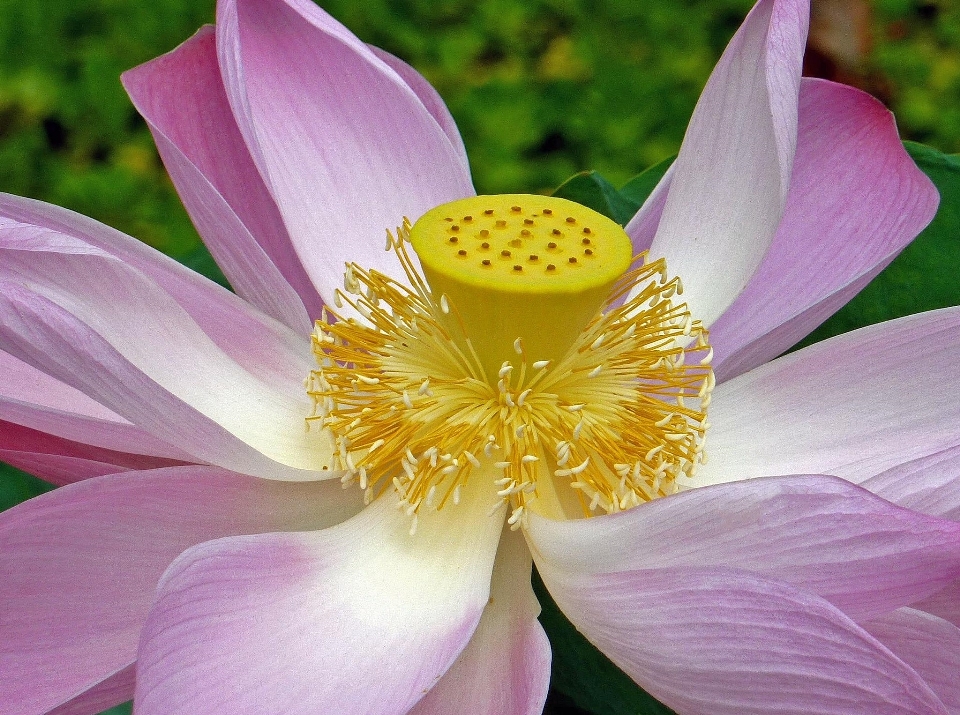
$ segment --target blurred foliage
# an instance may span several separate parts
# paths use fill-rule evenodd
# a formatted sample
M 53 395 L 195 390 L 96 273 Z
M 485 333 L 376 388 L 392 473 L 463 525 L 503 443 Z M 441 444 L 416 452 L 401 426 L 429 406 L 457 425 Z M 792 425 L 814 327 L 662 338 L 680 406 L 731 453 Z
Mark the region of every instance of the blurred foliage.
M 574 173 L 592 168 L 618 186 L 646 167 L 676 153 L 698 93 L 725 44 L 751 6 L 753 0 L 665 0 L 655 3 L 621 0 L 324 0 L 321 4 L 360 37 L 406 59 L 424 73 L 446 99 L 464 135 L 479 192 L 550 191 Z M 117 81 L 122 71 L 173 48 L 214 16 L 214 0 L 29 0 L 0 0 L 0 189 L 67 206 L 119 228 L 183 260 L 193 254 L 199 241 L 159 163 L 147 130 Z M 870 6 L 869 51 L 852 74 L 840 77 L 873 91 L 896 110 L 904 137 L 933 144 L 946 151 L 960 151 L 960 6 L 910 0 L 875 0 Z M 814 0 L 823 3 L 865 4 L 866 0 Z
M 412 63 L 438 88 L 458 122 L 471 158 L 476 186 L 481 193 L 528 191 L 548 193 L 578 171 L 597 170 L 566 183 L 559 193 L 580 194 L 618 217 L 645 196 L 652 173 L 616 192 L 629 178 L 675 154 L 702 85 L 726 43 L 752 4 L 752 0 L 658 0 L 415 0 L 322 0 L 321 4 L 365 41 L 376 44 Z M 118 81 L 120 72 L 173 48 L 214 16 L 214 0 L 0 0 L 0 190 L 37 198 L 77 210 L 131 234 L 210 275 L 212 267 L 159 162 L 146 126 L 130 105 Z M 950 152 L 960 151 L 960 7 L 948 0 L 813 0 L 817 3 L 859 8 L 867 19 L 860 54 L 851 65 L 828 60 L 813 71 L 862 86 L 894 109 L 903 135 Z M 939 233 L 936 239 L 926 236 L 895 265 L 907 266 L 899 273 L 884 273 L 848 310 L 824 326 L 817 338 L 886 316 L 894 295 L 898 312 L 938 268 L 945 290 L 955 296 L 938 256 L 922 248 L 928 240 L 955 253 L 958 245 Z M 42 482 L 0 465 L 0 511 L 50 488 Z M 932 176 L 952 160 L 928 156 L 914 146 L 913 153 Z M 550 712 L 583 712 L 561 696 L 552 696 Z M 584 689 L 577 704 L 603 711 Z
M 866 88 L 872 90 L 892 108 L 905 138 L 932 145 L 949 153 L 960 152 L 960 4 L 947 0 L 940 2 L 917 2 L 913 0 L 875 0 L 875 26 L 877 30 L 869 60 L 869 70 L 874 78 Z

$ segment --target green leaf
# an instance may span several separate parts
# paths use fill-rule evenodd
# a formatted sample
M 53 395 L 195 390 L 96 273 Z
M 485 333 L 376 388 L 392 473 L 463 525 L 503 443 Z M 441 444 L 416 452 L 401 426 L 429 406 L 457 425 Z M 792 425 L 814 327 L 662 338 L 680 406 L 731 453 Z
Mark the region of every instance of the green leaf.
M 640 206 L 636 201 L 623 195 L 611 184 L 596 171 L 580 172 L 570 178 L 554 191 L 553 196 L 567 199 L 588 207 L 624 225 L 628 222 Z
M 109 709 L 99 714 L 101 715 L 131 715 L 132 711 L 132 702 L 127 702 Z
M 630 180 L 618 191 L 612 184 L 596 171 L 582 172 L 571 177 L 553 192 L 554 196 L 568 199 L 588 207 L 624 225 L 628 222 L 642 205 L 674 161 L 674 156 L 652 166 Z
M 897 258 L 860 293 L 797 346 L 802 347 L 857 328 L 916 313 L 960 304 L 960 282 L 956 274 L 960 261 L 960 156 L 945 154 L 933 148 L 913 142 L 904 142 L 906 149 L 922 171 L 933 181 L 940 193 L 941 199 L 937 214 L 931 223 Z
M 619 194 L 632 202 L 639 208 L 645 201 L 673 163 L 676 157 L 674 155 L 650 167 L 630 180 L 620 190 Z
M 53 485 L 46 482 L 6 464 L 0 463 L 0 511 L 11 508 L 15 505 L 53 489 Z

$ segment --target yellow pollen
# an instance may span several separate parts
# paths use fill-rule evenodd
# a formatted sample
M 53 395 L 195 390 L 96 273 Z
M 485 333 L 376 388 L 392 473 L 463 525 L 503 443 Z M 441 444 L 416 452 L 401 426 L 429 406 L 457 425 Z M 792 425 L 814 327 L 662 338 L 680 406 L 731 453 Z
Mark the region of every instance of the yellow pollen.
M 509 526 L 519 529 L 530 510 L 558 518 L 619 511 L 673 492 L 702 462 L 707 409 L 713 384 L 707 333 L 677 298 L 683 292 L 678 278 L 669 278 L 663 260 L 633 259 L 629 239 L 618 224 L 573 202 L 542 196 L 509 195 L 466 199 L 432 209 L 412 226 L 406 219 L 395 235 L 388 233 L 388 249 L 396 253 L 406 275 L 406 285 L 375 271 L 348 263 L 342 292 L 336 294 L 337 311 L 328 309 L 317 323 L 313 343 L 318 365 L 307 380 L 316 408 L 310 419 L 333 433 L 337 447 L 333 465 L 344 472 L 343 483 L 360 485 L 368 502 L 391 488 L 411 516 L 457 503 L 473 473 L 494 474 L 490 493 L 513 508 Z M 405 244 L 412 244 L 424 270 L 421 276 Z M 511 242 L 520 241 L 523 253 L 514 259 Z M 537 251 L 549 251 L 553 262 L 540 262 Z

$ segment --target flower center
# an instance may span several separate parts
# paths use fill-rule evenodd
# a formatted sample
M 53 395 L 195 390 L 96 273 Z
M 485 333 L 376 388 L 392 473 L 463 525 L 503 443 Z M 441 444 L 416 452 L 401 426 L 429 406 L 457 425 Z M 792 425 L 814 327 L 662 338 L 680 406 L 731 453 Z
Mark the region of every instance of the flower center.
M 662 258 L 631 270 L 631 242 L 619 224 L 563 198 L 509 195 L 475 197 L 441 205 L 388 237 L 387 249 L 397 252 L 408 284 L 349 263 L 336 306 L 318 320 L 313 343 L 319 366 L 308 379 L 308 391 L 316 403 L 315 420 L 334 434 L 338 451 L 334 459 L 345 484 L 358 483 L 368 502 L 392 487 L 415 521 L 420 511 L 457 503 L 472 474 L 495 470 L 498 502 L 512 505 L 511 526 L 519 526 L 529 509 L 557 518 L 619 511 L 676 491 L 679 478 L 692 475 L 703 458 L 702 446 L 713 376 L 705 330 L 675 298 L 683 291 L 678 278 L 668 278 Z M 404 244 L 411 243 L 423 267 L 424 279 Z

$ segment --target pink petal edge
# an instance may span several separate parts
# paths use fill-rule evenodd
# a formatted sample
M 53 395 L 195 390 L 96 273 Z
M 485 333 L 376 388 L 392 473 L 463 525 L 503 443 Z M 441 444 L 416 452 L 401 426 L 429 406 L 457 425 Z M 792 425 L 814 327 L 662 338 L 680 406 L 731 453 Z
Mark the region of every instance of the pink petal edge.
M 0 460 L 54 484 L 62 485 L 91 477 L 131 470 L 140 470 L 176 466 L 183 466 L 182 462 L 156 457 L 109 450 L 63 439 L 13 423 L 0 420 Z
M 714 369 L 719 383 L 782 354 L 863 288 L 933 219 L 940 198 L 935 186 L 918 168 L 902 146 L 892 115 L 881 103 L 857 89 L 805 77 L 801 83 L 798 144 L 785 212 L 769 251 L 743 292 L 711 327 L 710 342 L 714 350 Z
M 293 715 L 318 713 L 405 713 L 440 679 L 470 640 L 488 600 L 491 572 L 503 520 L 486 516 L 491 493 L 475 491 L 455 509 L 422 515 L 416 535 L 409 535 L 410 517 L 395 508 L 395 496 L 387 493 L 350 520 L 325 531 L 296 534 L 273 534 L 223 539 L 191 548 L 168 569 L 160 583 L 154 605 L 140 638 L 136 698 L 138 715 L 182 715 L 220 710 L 242 715 L 276 711 Z
M 275 198 L 301 261 L 326 302 L 333 301 L 333 290 L 341 284 L 345 262 L 350 261 L 403 278 L 397 260 L 383 250 L 385 231 L 399 226 L 405 216 L 414 221 L 430 208 L 474 193 L 469 175 L 445 132 L 406 82 L 345 28 L 309 0 L 225 0 L 218 4 L 217 45 L 227 93 L 239 126 L 252 155 Z
M 105 449 L 185 461 L 190 461 L 190 456 L 175 447 L 162 442 L 74 388 L 17 359 L 8 353 L 0 351 L 0 373 L 8 377 L 0 386 L 0 419 L 71 441 Z
M 505 528 L 501 538 L 493 571 L 490 597 L 477 628 L 463 652 L 438 682 L 411 711 L 408 715 L 447 715 L 453 711 L 474 715 L 538 715 L 542 712 L 550 682 L 551 650 L 547 637 L 537 618 L 541 610 L 530 584 L 532 561 L 522 535 Z
M 582 633 L 649 693 L 678 712 L 733 715 L 777 713 L 781 715 L 861 715 L 926 714 L 947 715 L 948 710 L 916 672 L 836 608 L 821 599 L 777 581 L 734 570 L 710 568 L 664 568 L 586 575 L 556 570 L 537 559 L 538 568 L 555 601 Z
M 244 458 L 265 477 L 282 470 L 297 478 L 316 479 L 328 446 L 317 434 L 307 434 L 304 420 L 312 409 L 301 383 L 309 368 L 279 388 L 245 370 L 217 347 L 183 309 L 156 284 L 118 259 L 70 237 L 29 227 L 11 227 L 0 233 L 3 262 L 0 273 L 6 289 L 0 299 L 9 306 L 0 315 L 0 348 L 78 389 L 157 436 L 196 455 L 198 461 L 209 461 L 241 472 Z M 29 290 L 18 282 L 29 282 Z
M 682 567 L 739 569 L 780 581 L 829 601 L 855 621 L 866 620 L 936 593 L 960 577 L 960 524 L 900 508 L 840 478 L 820 476 L 792 476 L 755 479 L 691 490 L 649 502 L 621 513 L 574 521 L 554 521 L 531 515 L 527 534 L 537 563 L 573 573 L 598 574 L 629 570 Z
M 46 231 L 75 239 L 116 257 L 145 276 L 176 301 L 220 349 L 253 374 L 276 385 L 289 384 L 290 380 L 303 380 L 303 366 L 311 365 L 309 353 L 305 348 L 309 336 L 295 332 L 251 307 L 239 297 L 143 243 L 94 220 L 63 208 L 30 199 L 0 193 L 0 222 L 15 234 L 22 235 L 32 230 L 40 234 Z
M 322 302 L 295 254 L 277 208 L 245 146 L 226 97 L 218 65 L 213 26 L 205 26 L 175 50 L 122 74 L 123 84 L 135 106 L 148 123 L 163 160 L 199 232 L 238 294 L 302 334 L 311 332 L 310 316 L 319 316 Z
M 161 574 L 179 554 L 192 545 L 222 536 L 280 530 L 325 528 L 356 513 L 362 504 L 358 490 L 343 491 L 339 484 L 327 482 L 299 484 L 271 482 L 208 467 L 192 466 L 108 475 L 79 482 L 45 494 L 0 513 L 0 604 L 0 673 L 0 702 L 16 705 L 16 715 L 42 713 L 95 687 L 134 661 L 139 635 Z
M 951 427 L 960 421 L 960 403 L 954 397 L 960 387 L 960 363 L 954 358 L 960 347 L 960 308 L 953 307 L 911 316 L 854 331 L 791 353 L 717 386 L 713 392 L 706 448 L 709 458 L 691 482 L 692 487 L 769 475 L 805 473 L 832 474 L 858 483 L 891 468 L 958 445 L 959 433 Z
M 761 0 L 752 10 L 722 56 L 701 95 L 682 144 L 650 254 L 653 259 L 665 257 L 669 274 L 680 276 L 684 287 L 683 298 L 694 316 L 709 326 L 735 299 L 759 265 L 772 240 L 784 208 L 796 143 L 800 70 L 808 23 L 809 3 L 803 0 Z
M 960 712 L 960 683 L 956 677 L 960 669 L 960 629 L 955 625 L 935 616 L 913 609 L 903 608 L 864 624 L 865 629 L 923 677 L 928 686 L 933 690 L 951 713 Z

